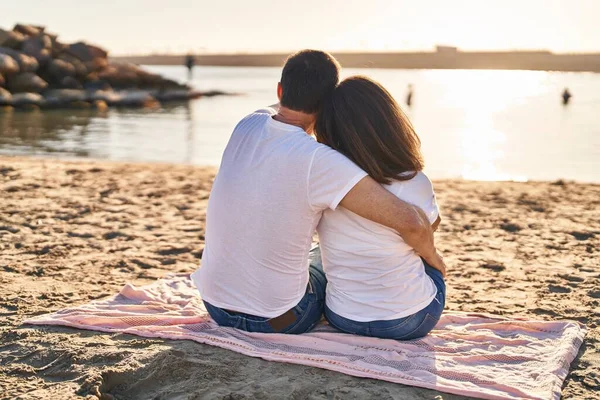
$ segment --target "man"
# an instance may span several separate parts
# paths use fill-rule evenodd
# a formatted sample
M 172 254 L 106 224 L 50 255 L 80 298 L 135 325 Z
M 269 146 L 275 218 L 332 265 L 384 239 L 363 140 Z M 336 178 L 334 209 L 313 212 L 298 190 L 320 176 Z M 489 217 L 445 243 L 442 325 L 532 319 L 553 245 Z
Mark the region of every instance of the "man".
M 316 115 L 324 99 L 332 92 L 339 80 L 339 65 L 333 57 L 321 51 L 305 50 L 288 57 L 277 90 L 280 106 L 277 112 L 272 109 L 260 110 L 244 118 L 236 127 L 225 150 L 219 172 L 212 189 L 207 212 L 206 241 L 201 267 L 191 277 L 199 290 L 209 313 L 218 324 L 253 332 L 303 333 L 311 329 L 321 318 L 325 295 L 326 278 L 322 270 L 307 263 L 313 234 L 324 210 L 341 206 L 361 216 L 397 230 L 404 240 L 432 265 L 443 271 L 446 266 L 435 250 L 431 228 L 426 216 L 414 206 L 403 202 L 383 188 L 347 158 L 328 147 L 318 143 L 311 137 Z

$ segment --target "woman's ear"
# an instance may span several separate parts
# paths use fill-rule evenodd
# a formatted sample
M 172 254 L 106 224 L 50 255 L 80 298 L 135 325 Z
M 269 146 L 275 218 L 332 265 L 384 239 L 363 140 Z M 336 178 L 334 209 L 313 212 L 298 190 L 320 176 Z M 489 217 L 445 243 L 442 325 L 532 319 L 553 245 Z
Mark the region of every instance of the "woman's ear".
M 277 89 L 277 95 L 279 102 L 281 102 L 282 94 L 283 93 L 282 88 L 281 82 L 278 82 Z

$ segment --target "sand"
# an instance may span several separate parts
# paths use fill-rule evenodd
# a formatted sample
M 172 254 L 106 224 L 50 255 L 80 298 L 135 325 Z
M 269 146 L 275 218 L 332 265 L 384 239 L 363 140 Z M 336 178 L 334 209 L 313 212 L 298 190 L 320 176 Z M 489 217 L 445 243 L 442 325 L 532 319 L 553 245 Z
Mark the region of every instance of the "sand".
M 263 361 L 194 342 L 149 339 L 119 334 L 106 334 L 67 328 L 22 326 L 23 319 L 114 294 L 127 282 L 144 285 L 170 272 L 191 272 L 198 266 L 203 247 L 205 211 L 215 169 L 183 166 L 64 161 L 0 157 L 0 398 L 198 399 L 307 399 L 458 399 L 462 397 L 401 385 L 353 377 L 314 368 Z M 552 320 L 573 318 L 586 324 L 591 329 L 563 387 L 563 399 L 599 399 L 600 379 L 600 185 L 565 183 L 516 183 L 441 181 L 435 183 L 444 218 L 436 239 L 449 264 L 448 309 Z

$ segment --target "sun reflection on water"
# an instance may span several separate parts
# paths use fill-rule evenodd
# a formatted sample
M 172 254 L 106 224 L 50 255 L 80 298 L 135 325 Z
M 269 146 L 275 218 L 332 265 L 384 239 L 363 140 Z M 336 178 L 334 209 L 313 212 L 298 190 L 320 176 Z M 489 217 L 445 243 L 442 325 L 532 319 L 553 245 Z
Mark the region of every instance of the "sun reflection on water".
M 461 150 L 459 163 L 461 163 L 460 174 L 463 179 L 489 181 L 507 180 L 516 181 L 528 181 L 526 176 L 508 173 L 502 166 L 506 161 L 506 153 L 512 150 L 506 146 L 515 146 L 514 142 L 508 143 L 505 130 L 507 123 L 505 115 L 508 108 L 526 102 L 525 97 L 544 93 L 544 76 L 526 71 L 466 71 L 452 71 L 453 77 L 448 79 L 443 72 L 436 71 L 431 79 L 443 81 L 447 87 L 440 92 L 441 104 L 454 112 L 460 120 L 460 130 L 454 132 L 454 137 Z
M 466 125 L 469 126 L 463 132 L 461 145 L 464 162 L 461 175 L 462 179 L 486 181 L 503 181 L 507 180 L 520 181 L 527 181 L 526 176 L 515 176 L 502 172 L 497 165 L 499 160 L 503 159 L 505 156 L 503 148 L 506 142 L 506 137 L 504 133 L 493 128 L 488 119 L 477 116 L 468 121 Z

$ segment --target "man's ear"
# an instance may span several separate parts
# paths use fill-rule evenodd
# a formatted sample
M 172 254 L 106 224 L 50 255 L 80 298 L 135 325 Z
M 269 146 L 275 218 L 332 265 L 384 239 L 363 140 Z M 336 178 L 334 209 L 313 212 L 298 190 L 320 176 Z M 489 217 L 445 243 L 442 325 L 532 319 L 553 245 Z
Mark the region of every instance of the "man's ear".
M 277 86 L 277 95 L 279 102 L 281 102 L 282 94 L 283 93 L 282 88 L 281 82 L 279 82 Z

